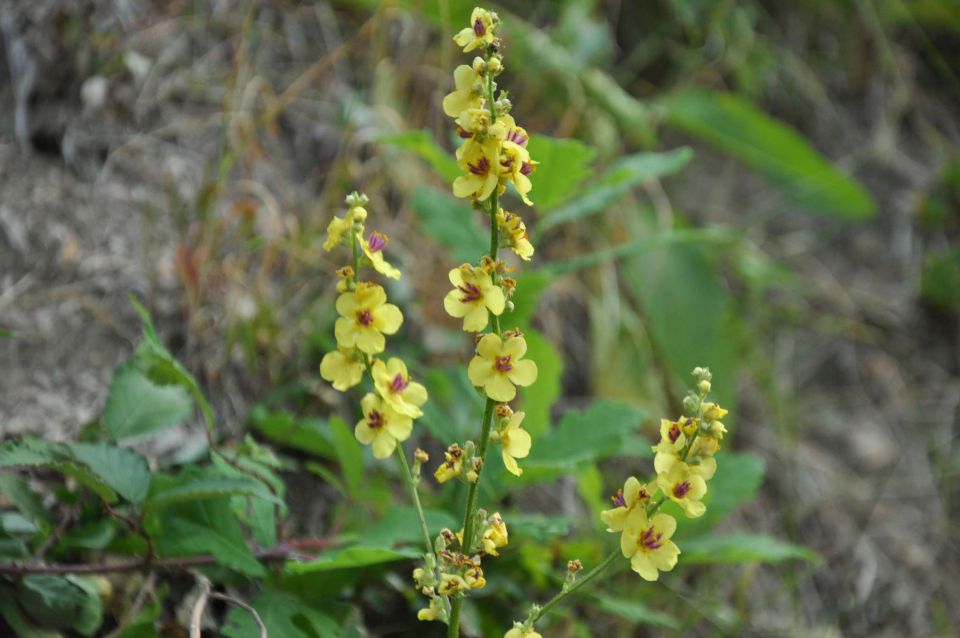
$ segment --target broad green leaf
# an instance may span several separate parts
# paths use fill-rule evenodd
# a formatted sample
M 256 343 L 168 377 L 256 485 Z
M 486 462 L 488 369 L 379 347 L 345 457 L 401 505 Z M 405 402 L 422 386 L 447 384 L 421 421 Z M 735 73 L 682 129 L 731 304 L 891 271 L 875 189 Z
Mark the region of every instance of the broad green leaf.
M 779 540 L 769 535 L 737 532 L 724 535 L 706 535 L 683 540 L 681 544 L 682 561 L 686 564 L 741 563 L 762 562 L 760 563 L 773 563 L 796 559 L 807 561 L 815 561 L 819 558 L 816 552 L 806 547 Z
M 654 610 L 636 599 L 625 599 L 604 595 L 595 597 L 593 601 L 602 610 L 616 615 L 633 624 L 644 624 L 678 630 L 681 626 L 680 621 L 668 614 Z M 686 550 L 684 550 L 682 561 L 687 562 Z
M 183 422 L 192 412 L 193 404 L 186 390 L 182 387 L 173 385 L 161 386 L 151 381 L 132 361 L 118 367 L 113 375 L 102 419 L 102 423 L 113 439 L 120 440 L 158 432 Z
M 18 604 L 13 587 L 0 584 L 0 615 L 6 623 L 18 638 L 62 638 L 62 634 L 58 631 L 38 626 L 21 608 Z
M 418 130 L 395 134 L 383 135 L 377 138 L 378 143 L 413 152 L 428 162 L 436 172 L 448 182 L 453 182 L 455 178 L 459 176 L 461 172 L 451 154 L 439 146 L 428 130 Z
M 404 552 L 383 547 L 376 547 L 354 546 L 305 562 L 288 562 L 285 566 L 285 572 L 292 575 L 300 575 L 365 567 L 384 564 L 409 559 L 417 553 Z
M 27 519 L 41 526 L 49 526 L 53 521 L 53 516 L 43 505 L 42 497 L 31 489 L 26 481 L 13 474 L 0 474 L 0 493 L 4 494 L 9 500 Z
M 755 495 L 762 482 L 764 474 L 764 460 L 755 454 L 745 453 L 732 453 L 723 451 L 716 455 L 717 469 L 715 476 L 708 482 L 708 491 L 703 500 L 706 505 L 706 511 L 704 515 L 696 519 L 685 520 L 683 525 L 678 527 L 677 537 L 687 538 L 703 534 L 725 518 L 740 504 L 750 501 Z M 674 503 L 666 503 L 663 511 L 671 511 Z M 670 512 L 682 516 L 677 510 Z
M 569 534 L 572 521 L 564 516 L 551 516 L 538 513 L 506 512 L 502 514 L 504 519 L 508 524 L 511 537 L 516 536 L 526 538 L 533 541 L 544 542 L 551 541 L 555 539 L 565 537 Z
M 522 408 L 526 415 L 522 426 L 535 437 L 548 431 L 551 423 L 550 414 L 551 408 L 561 394 L 561 379 L 563 371 L 563 359 L 551 342 L 538 332 L 527 328 L 524 333 L 527 344 L 527 351 L 525 358 L 535 361 L 538 367 L 538 377 L 534 384 L 521 390 Z
M 645 415 L 643 409 L 600 399 L 585 410 L 572 410 L 567 412 L 552 431 L 534 440 L 534 444 L 530 456 L 521 464 L 525 468 L 532 469 L 538 467 L 570 469 L 580 463 L 618 455 L 623 439 L 639 427 Z
M 411 205 L 419 220 L 420 229 L 450 251 L 457 262 L 472 263 L 489 249 L 489 231 L 481 230 L 477 223 L 478 215 L 465 200 L 455 198 L 453 195 L 425 186 L 418 186 L 414 191 L 411 198 Z
M 505 325 L 528 326 L 536 310 L 543 292 L 550 286 L 554 278 L 550 273 L 544 271 L 530 270 L 516 276 L 517 286 L 516 291 L 511 299 L 514 304 L 514 310 L 504 315 L 500 322 Z
M 261 577 L 266 576 L 266 569 L 255 558 L 246 544 L 244 533 L 232 510 L 229 497 L 179 502 L 157 509 L 151 509 L 145 518 L 145 529 L 153 540 L 160 556 L 185 556 L 208 553 L 212 554 L 220 564 L 250 576 Z
M 663 177 L 677 172 L 687 165 L 694 155 L 689 147 L 682 147 L 672 151 L 660 153 L 654 152 L 642 152 L 622 158 L 614 163 L 597 182 L 580 195 L 545 215 L 537 225 L 537 230 L 541 233 L 552 227 L 596 214 L 601 212 L 633 188 L 649 179 Z
M 44 466 L 70 477 L 74 478 L 76 481 L 96 494 L 103 500 L 108 503 L 113 503 L 117 501 L 119 497 L 115 490 L 101 477 L 84 464 L 78 463 L 71 461 L 55 461 L 50 463 L 44 464 Z
M 0 531 L 15 535 L 32 535 L 38 531 L 38 527 L 31 520 L 16 512 L 0 512 Z
M 86 465 L 109 486 L 129 502 L 140 503 L 148 493 L 151 479 L 150 471 L 145 459 L 134 451 L 105 443 L 71 443 L 66 445 L 74 459 Z
M 845 175 L 827 161 L 799 134 L 789 126 L 770 117 L 749 102 L 733 94 L 713 92 L 697 89 L 686 89 L 666 100 L 664 113 L 667 124 L 704 140 L 739 159 L 765 176 L 793 201 L 813 212 L 854 220 L 867 219 L 874 213 L 875 205 L 869 193 L 855 180 Z
M 593 174 L 592 163 L 596 151 L 579 140 L 573 139 L 562 139 L 536 135 L 531 137 L 528 146 L 531 158 L 540 163 L 530 177 L 533 189 L 529 195 L 539 210 L 545 211 L 555 207 L 575 195 L 580 189 L 583 182 Z
M 331 438 L 349 494 L 356 496 L 361 492 L 364 479 L 363 453 L 361 446 L 355 437 L 353 432 L 339 417 L 332 417 L 329 422 Z
M 323 612 L 307 604 L 292 594 L 274 589 L 266 589 L 253 600 L 251 605 L 258 613 L 266 628 L 270 638 L 332 638 L 341 636 L 341 628 L 335 620 Z M 226 622 L 221 633 L 229 638 L 258 638 L 262 635 L 260 628 L 249 612 L 234 606 L 227 615 Z
M 413 507 L 391 507 L 382 517 L 370 526 L 360 535 L 359 543 L 365 546 L 374 547 L 392 547 L 397 544 L 404 543 L 415 545 L 420 550 L 423 544 L 423 538 L 416 511 Z M 432 538 L 436 536 L 442 528 L 455 528 L 461 523 L 449 513 L 443 510 L 426 509 L 425 514 L 426 522 Z
M 66 577 L 69 582 L 83 591 L 85 595 L 84 601 L 72 626 L 74 630 L 84 636 L 93 636 L 103 623 L 103 607 L 98 587 L 90 578 L 70 575 Z
M 261 547 L 269 548 L 276 545 L 276 521 L 278 510 L 276 501 L 259 498 L 250 498 L 245 494 L 232 496 L 231 502 L 234 512 L 240 520 L 248 526 L 254 541 Z M 214 466 L 225 476 L 243 480 L 255 479 L 265 487 L 252 473 L 256 473 L 269 483 L 277 493 L 278 498 L 283 499 L 285 492 L 285 485 L 282 479 L 274 473 L 270 467 L 242 453 L 232 460 L 243 469 L 236 468 L 219 455 L 213 455 Z M 257 452 L 246 446 L 240 447 L 247 452 Z M 286 513 L 286 505 L 279 508 L 281 514 Z M 263 454 L 257 454 L 257 458 L 263 458 Z M 269 457 L 264 460 L 272 461 Z
M 300 419 L 289 413 L 280 411 L 271 412 L 262 406 L 257 406 L 251 411 L 250 420 L 254 428 L 276 445 L 300 450 L 316 456 L 328 458 L 335 458 L 335 450 L 326 431 L 326 424 L 319 419 L 307 418 Z
M 211 475 L 194 475 L 184 476 L 155 490 L 144 503 L 144 509 L 155 510 L 172 504 L 209 499 L 213 497 L 240 495 L 254 497 L 274 503 L 283 504 L 278 498 L 271 494 L 264 484 L 252 477 L 230 477 Z
M 73 629 L 85 636 L 92 635 L 102 622 L 102 606 L 96 587 L 84 579 L 76 577 L 39 574 L 30 574 L 19 581 L 17 587 L 17 598 L 24 611 L 39 624 L 47 628 L 60 629 Z
M 62 449 L 59 445 L 38 439 L 29 437 L 19 440 L 8 441 L 0 444 L 0 467 L 19 467 L 40 466 L 56 460 Z

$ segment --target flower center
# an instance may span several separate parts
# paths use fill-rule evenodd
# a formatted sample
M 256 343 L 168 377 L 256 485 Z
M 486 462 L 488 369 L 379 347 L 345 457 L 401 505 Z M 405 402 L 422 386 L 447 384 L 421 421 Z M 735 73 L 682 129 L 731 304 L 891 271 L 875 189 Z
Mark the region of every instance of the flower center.
M 472 28 L 477 38 L 482 37 L 486 34 L 486 29 L 481 18 L 477 18 L 474 22 Z
M 513 369 L 512 360 L 512 355 L 504 355 L 496 359 L 495 367 L 499 372 L 503 373 L 507 373 Z
M 368 240 L 368 247 L 371 252 L 375 253 L 381 251 L 386 245 L 388 240 L 385 236 L 377 232 L 372 232 Z
M 616 507 L 626 507 L 625 500 L 623 496 L 623 489 L 618 489 L 617 494 L 611 497 L 611 500 Z
M 410 380 L 404 378 L 402 374 L 398 373 L 393 379 L 390 385 L 390 391 L 393 393 L 399 393 L 404 391 L 408 387 Z
M 365 327 L 370 325 L 373 321 L 372 312 L 368 309 L 363 309 L 356 314 L 358 323 Z
M 652 551 L 658 549 L 662 546 L 662 533 L 657 533 L 653 525 L 641 534 L 638 540 L 638 546 L 645 551 Z
M 373 430 L 378 430 L 384 427 L 385 423 L 385 419 L 382 413 L 376 410 L 372 410 L 369 414 L 367 418 L 368 422 L 368 426 Z
M 461 285 L 457 287 L 463 294 L 460 301 L 464 303 L 473 302 L 482 299 L 482 294 L 479 288 L 473 284 L 465 283 Z
M 528 139 L 527 135 L 526 135 L 518 129 L 513 129 L 507 134 L 506 139 L 520 146 L 525 147 L 527 143 Z
M 523 175 L 528 175 L 534 171 L 534 166 L 527 162 L 523 162 L 520 169 L 520 173 Z
M 456 128 L 456 134 L 462 139 L 469 139 L 473 137 L 474 133 L 466 130 L 458 125 Z
M 676 498 L 682 498 L 689 492 L 691 488 L 691 484 L 687 481 L 683 481 L 675 485 L 672 490 L 673 494 Z
M 669 440 L 674 444 L 679 437 L 681 433 L 680 427 L 675 423 L 673 423 L 670 428 L 668 434 Z
M 485 157 L 481 157 L 476 164 L 468 164 L 468 169 L 473 175 L 484 176 L 490 171 L 490 161 Z

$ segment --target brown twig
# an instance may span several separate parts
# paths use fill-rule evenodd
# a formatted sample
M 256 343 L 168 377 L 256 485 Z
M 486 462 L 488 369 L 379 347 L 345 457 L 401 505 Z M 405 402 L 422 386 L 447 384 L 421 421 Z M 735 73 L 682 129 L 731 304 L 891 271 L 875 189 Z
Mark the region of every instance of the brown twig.
M 131 532 L 142 537 L 145 541 L 147 546 L 147 554 L 145 561 L 149 564 L 155 557 L 155 549 L 152 538 L 146 532 L 143 528 L 141 521 L 125 515 L 111 507 L 109 503 L 103 501 L 104 507 L 112 517 L 123 522 L 127 525 Z

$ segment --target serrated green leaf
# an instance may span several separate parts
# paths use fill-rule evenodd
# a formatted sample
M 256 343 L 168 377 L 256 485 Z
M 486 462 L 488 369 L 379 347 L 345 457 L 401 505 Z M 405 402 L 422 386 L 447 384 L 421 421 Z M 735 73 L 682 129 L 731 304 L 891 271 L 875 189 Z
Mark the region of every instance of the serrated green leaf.
M 267 589 L 256 596 L 251 605 L 258 613 L 266 628 L 270 638 L 332 638 L 341 636 L 341 628 L 335 620 L 322 611 L 305 603 L 293 594 L 273 589 Z M 259 626 L 248 611 L 234 607 L 228 614 L 221 634 L 229 638 L 258 638 L 262 635 Z
M 327 458 L 335 458 L 335 451 L 328 434 L 326 423 L 322 420 L 310 418 L 298 418 L 288 412 L 278 411 L 269 411 L 262 406 L 257 406 L 251 411 L 250 420 L 254 428 L 275 444 L 282 447 L 300 450 L 316 456 Z
M 530 455 L 522 464 L 524 468 L 544 467 L 569 469 L 580 463 L 592 461 L 619 454 L 622 439 L 638 428 L 646 414 L 641 408 L 600 399 L 584 411 L 572 410 L 567 412 L 552 431 L 536 440 Z
M 379 136 L 376 141 L 382 144 L 413 152 L 428 162 L 435 171 L 448 182 L 452 182 L 461 172 L 451 154 L 438 145 L 435 139 L 427 129 Z
M 457 262 L 472 263 L 490 247 L 488 233 L 480 228 L 477 223 L 478 214 L 463 200 L 426 186 L 418 186 L 412 194 L 410 203 L 419 220 L 419 226 L 425 234 L 431 237 L 450 251 Z
M 193 405 L 189 395 L 183 387 L 176 385 L 158 385 L 151 380 L 136 366 L 135 362 L 129 362 L 118 367 L 114 373 L 108 394 L 101 422 L 113 439 L 119 440 L 152 434 L 180 424 L 192 413 Z
M 107 503 L 113 503 L 117 501 L 119 497 L 115 490 L 101 477 L 84 464 L 71 461 L 56 461 L 44 464 L 44 466 L 71 477 L 75 479 L 79 483 L 92 491 Z
M 706 535 L 684 540 L 681 544 L 682 560 L 685 564 L 748 563 L 760 562 L 765 563 L 774 563 L 794 559 L 808 561 L 818 561 L 818 554 L 810 548 L 782 541 L 768 535 L 738 532 L 724 535 Z
M 639 153 L 622 158 L 614 163 L 597 182 L 576 198 L 572 199 L 543 217 L 537 225 L 537 230 L 541 233 L 555 226 L 599 213 L 633 188 L 652 178 L 663 177 L 677 172 L 687 165 L 693 156 L 692 150 L 686 146 L 671 151 L 662 153 L 650 152 Z
M 593 174 L 592 161 L 597 151 L 576 139 L 562 139 L 543 136 L 532 136 L 527 147 L 532 159 L 540 163 L 530 177 L 533 187 L 530 196 L 539 210 L 545 211 L 555 207 L 572 197 L 580 190 L 582 182 Z
M 40 466 L 57 459 L 62 449 L 59 445 L 30 437 L 19 440 L 7 441 L 0 445 L 0 467 L 19 467 Z
M 874 214 L 875 205 L 870 195 L 858 182 L 842 173 L 819 154 L 805 139 L 789 126 L 772 118 L 747 101 L 733 94 L 713 92 L 697 89 L 685 89 L 666 100 L 664 113 L 666 124 L 701 138 L 742 161 L 765 176 L 794 202 L 813 212 L 854 220 L 866 219 Z
M 0 474 L 0 490 L 19 511 L 29 520 L 41 526 L 49 526 L 53 520 L 53 516 L 43 505 L 42 497 L 31 489 L 25 480 L 13 474 Z
M 728 516 L 737 506 L 752 499 L 762 483 L 764 474 L 764 460 L 755 454 L 745 453 L 734 453 L 723 451 L 716 455 L 717 469 L 715 476 L 708 482 L 708 491 L 703 500 L 707 508 L 704 515 L 696 519 L 685 520 L 683 525 L 678 527 L 677 538 L 686 538 L 701 535 Z M 669 511 L 673 504 L 668 502 L 664 507 L 664 511 Z M 681 515 L 675 510 L 674 514 Z
M 105 443 L 69 443 L 66 447 L 74 459 L 82 463 L 125 499 L 134 503 L 140 503 L 149 491 L 151 476 L 146 459 L 132 450 Z
M 339 417 L 332 417 L 329 422 L 331 438 L 349 494 L 355 496 L 359 494 L 362 488 L 364 477 L 363 454 L 362 449 L 353 432 Z
M 102 606 L 95 586 L 90 585 L 86 580 L 78 577 L 41 574 L 30 574 L 20 580 L 17 585 L 17 598 L 23 610 L 40 625 L 48 628 L 61 629 L 71 628 L 84 635 L 92 635 L 102 622 Z
M 165 485 L 162 489 L 156 490 L 147 498 L 143 505 L 144 509 L 154 510 L 174 504 L 207 499 L 215 497 L 243 495 L 254 497 L 278 504 L 284 503 L 276 497 L 260 482 L 253 478 L 247 478 L 201 475 L 188 475 L 180 478 L 173 484 Z

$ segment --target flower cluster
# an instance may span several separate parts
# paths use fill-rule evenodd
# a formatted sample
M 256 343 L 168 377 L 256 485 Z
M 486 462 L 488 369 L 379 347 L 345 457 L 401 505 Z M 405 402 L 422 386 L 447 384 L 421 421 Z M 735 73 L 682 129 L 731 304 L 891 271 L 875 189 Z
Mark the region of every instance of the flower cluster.
M 355 437 L 365 445 L 371 445 L 375 457 L 381 459 L 389 457 L 401 442 L 410 437 L 414 419 L 422 415 L 422 407 L 428 398 L 425 386 L 412 380 L 402 359 L 391 357 L 385 361 L 375 356 L 385 351 L 385 335 L 395 334 L 404 320 L 398 306 L 389 303 L 384 288 L 374 283 L 360 280 L 359 273 L 362 266 L 368 266 L 386 277 L 398 279 L 402 273 L 385 260 L 383 253 L 388 241 L 387 235 L 374 231 L 364 237 L 367 197 L 354 192 L 345 199 L 349 209 L 344 217 L 335 217 L 329 224 L 324 249 L 328 251 L 341 244 L 351 248 L 353 263 L 338 270 L 342 280 L 338 285 L 339 296 L 335 306 L 339 317 L 334 325 L 338 349 L 327 353 L 321 361 L 320 375 L 341 392 L 360 383 L 365 372 L 370 374 L 374 390 L 363 397 L 360 404 L 363 416 L 355 426 Z
M 658 510 L 667 500 L 676 503 L 686 516 L 693 518 L 703 515 L 706 507 L 702 500 L 707 492 L 707 481 L 712 478 L 716 470 L 715 455 L 726 430 L 721 420 L 728 412 L 714 403 L 705 401 L 710 389 L 711 376 L 708 369 L 697 367 L 693 373 L 698 379 L 697 391 L 690 394 L 684 402 L 684 411 L 693 414 L 674 421 L 661 419 L 660 441 L 654 448 L 656 478 L 646 484 L 631 476 L 611 499 L 616 507 L 601 513 L 601 518 L 611 532 L 619 532 L 621 550 L 624 557 L 630 559 L 632 569 L 648 582 L 657 580 L 661 571 L 670 571 L 676 564 L 680 550 L 671 539 L 678 525 L 675 518 Z

